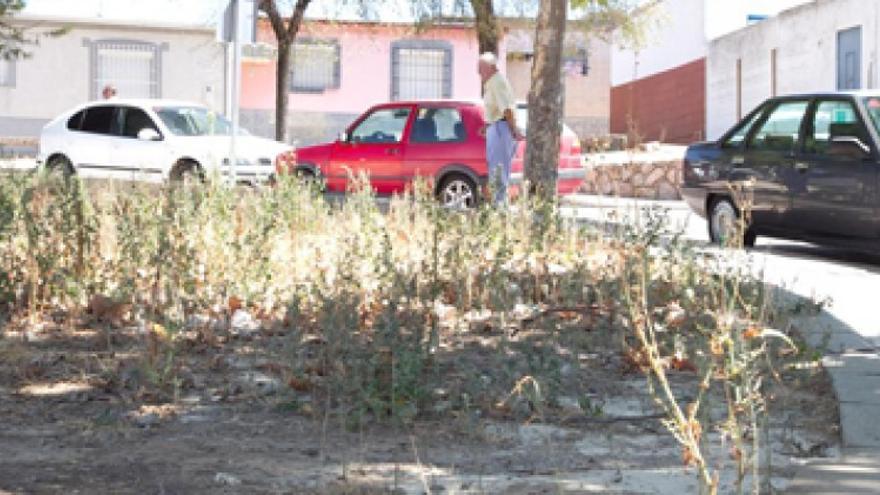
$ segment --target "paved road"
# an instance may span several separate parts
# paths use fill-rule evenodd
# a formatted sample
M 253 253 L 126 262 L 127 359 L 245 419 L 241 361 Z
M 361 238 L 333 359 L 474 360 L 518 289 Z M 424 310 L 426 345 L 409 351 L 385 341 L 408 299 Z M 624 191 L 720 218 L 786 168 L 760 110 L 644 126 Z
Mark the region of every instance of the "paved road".
M 759 238 L 755 248 L 741 254 L 764 273 L 765 280 L 797 296 L 831 300 L 831 305 L 817 317 L 804 317 L 795 322 L 813 344 L 818 345 L 827 342 L 825 364 L 831 375 L 840 405 L 843 449 L 841 458 L 809 463 L 798 475 L 787 493 L 818 493 L 829 494 L 880 493 L 880 352 L 880 256 L 775 239 Z M 563 214 L 596 222 L 604 222 L 611 218 L 637 218 L 640 208 L 661 207 L 667 209 L 671 226 L 681 230 L 686 238 L 707 245 L 706 221 L 691 213 L 683 203 L 626 200 L 585 196 L 576 196 L 565 200 Z

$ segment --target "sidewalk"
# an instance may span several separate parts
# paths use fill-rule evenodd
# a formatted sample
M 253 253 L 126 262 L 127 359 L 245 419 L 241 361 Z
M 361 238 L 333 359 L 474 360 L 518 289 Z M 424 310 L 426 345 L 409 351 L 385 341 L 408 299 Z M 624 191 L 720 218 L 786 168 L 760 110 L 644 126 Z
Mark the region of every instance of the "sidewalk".
M 779 286 L 784 293 L 796 289 L 803 297 L 818 286 L 837 293 L 836 302 L 817 316 L 800 318 L 794 323 L 810 343 L 827 349 L 823 362 L 830 375 L 839 404 L 842 448 L 839 458 L 810 460 L 799 470 L 784 494 L 880 494 L 880 341 L 878 337 L 876 312 L 870 302 L 880 281 L 880 267 L 873 261 L 854 263 L 845 255 L 842 264 L 835 253 L 811 246 L 795 249 L 790 244 L 768 241 L 751 252 L 775 272 L 766 274 L 768 282 Z M 606 221 L 608 212 L 616 210 L 626 214 L 643 207 L 660 207 L 668 209 L 671 222 L 683 224 L 686 236 L 695 240 L 705 240 L 705 221 L 691 214 L 684 202 L 643 200 L 581 195 L 563 198 L 564 214 L 593 221 Z M 801 287 L 785 287 L 786 274 L 797 271 L 814 273 L 802 274 L 793 282 Z
M 589 195 L 583 194 L 571 194 L 560 197 L 560 205 L 564 207 L 612 209 L 617 208 L 628 209 L 646 207 L 658 207 L 673 210 L 688 210 L 688 206 L 682 201 L 666 201 L 631 198 L 623 198 L 612 196 Z

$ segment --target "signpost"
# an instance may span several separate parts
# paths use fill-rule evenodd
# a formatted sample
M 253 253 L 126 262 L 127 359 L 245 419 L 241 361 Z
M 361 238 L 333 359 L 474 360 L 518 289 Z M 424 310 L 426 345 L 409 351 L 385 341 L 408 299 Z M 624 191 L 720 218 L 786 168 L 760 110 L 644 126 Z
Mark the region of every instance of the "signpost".
M 239 130 L 239 116 L 241 85 L 241 67 L 242 43 L 252 44 L 256 42 L 257 0 L 229 0 L 217 30 L 218 41 L 228 43 L 230 48 L 227 52 L 227 58 L 232 61 L 227 67 L 227 85 L 228 89 L 227 102 L 227 108 L 231 122 L 230 146 L 227 172 L 233 185 L 237 184 L 237 175 L 236 170 L 238 163 L 236 151 L 236 141 Z

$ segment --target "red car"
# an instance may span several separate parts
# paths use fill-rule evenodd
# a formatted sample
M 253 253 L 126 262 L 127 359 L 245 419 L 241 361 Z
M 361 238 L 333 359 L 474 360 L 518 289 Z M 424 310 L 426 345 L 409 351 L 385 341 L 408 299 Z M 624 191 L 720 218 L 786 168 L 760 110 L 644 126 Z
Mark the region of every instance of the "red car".
M 295 173 L 323 178 L 330 192 L 346 192 L 351 174 L 367 173 L 374 190 L 380 194 L 401 193 L 417 177 L 422 177 L 434 184 L 436 195 L 443 205 L 454 207 L 472 207 L 479 202 L 479 193 L 488 176 L 485 152 L 485 138 L 479 133 L 484 123 L 482 106 L 472 102 L 439 100 L 431 101 L 396 102 L 374 106 L 357 119 L 335 142 L 298 149 Z M 583 177 L 579 142 L 571 130 L 564 126 L 560 149 L 560 193 L 572 192 L 579 185 Z M 512 168 L 512 183 L 521 180 L 525 143 L 521 141 Z M 525 106 L 521 104 L 517 114 L 518 125 L 524 126 L 527 121 Z

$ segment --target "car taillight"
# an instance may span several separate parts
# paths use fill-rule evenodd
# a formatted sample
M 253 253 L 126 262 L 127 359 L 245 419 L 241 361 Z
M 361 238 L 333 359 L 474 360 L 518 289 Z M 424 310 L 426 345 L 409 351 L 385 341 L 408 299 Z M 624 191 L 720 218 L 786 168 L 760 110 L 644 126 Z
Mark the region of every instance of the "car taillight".
M 275 162 L 275 166 L 276 174 L 280 175 L 282 174 L 289 173 L 295 166 L 297 162 L 297 155 L 296 150 L 290 150 L 282 153 L 277 156 Z

